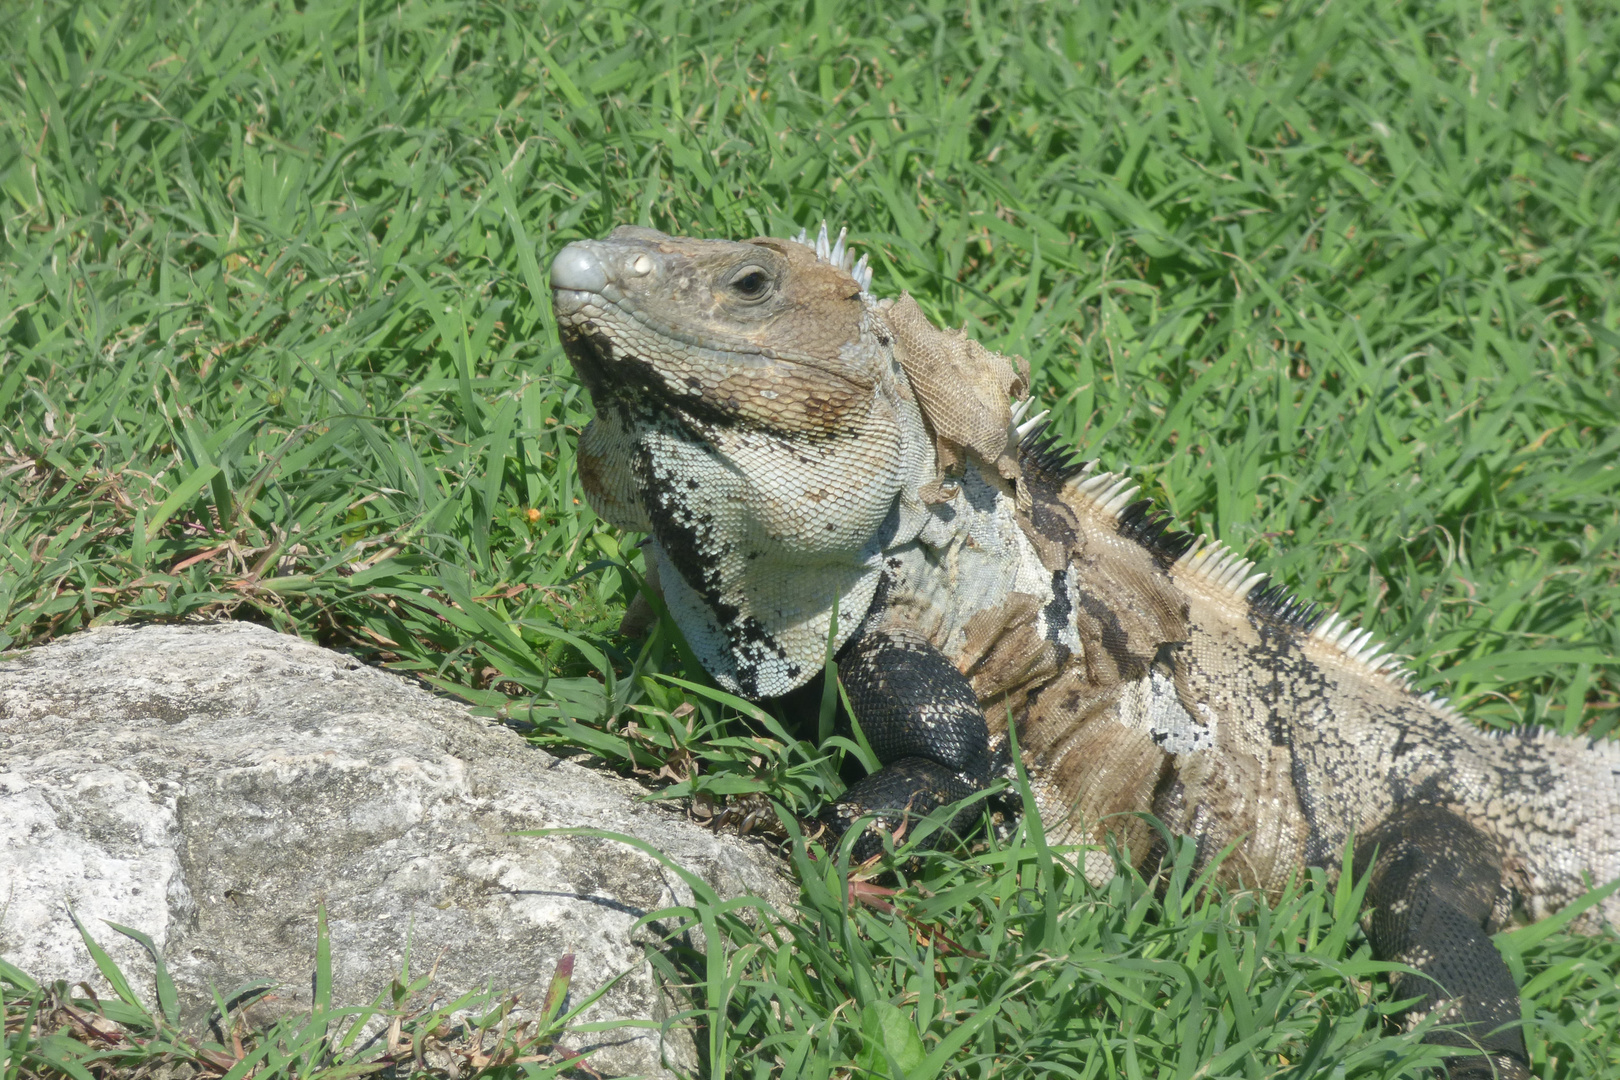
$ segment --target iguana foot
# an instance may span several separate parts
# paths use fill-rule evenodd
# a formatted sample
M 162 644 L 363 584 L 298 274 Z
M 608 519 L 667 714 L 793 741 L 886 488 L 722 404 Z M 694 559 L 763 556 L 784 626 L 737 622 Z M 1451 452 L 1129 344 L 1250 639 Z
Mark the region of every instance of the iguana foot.
M 1417 973 L 1399 976 L 1393 997 L 1420 999 L 1408 1016 L 1423 1016 L 1442 1009 L 1442 1024 L 1425 1038 L 1432 1044 L 1480 1047 L 1487 1055 L 1447 1059 L 1450 1079 L 1496 1077 L 1522 1080 L 1528 1076 L 1517 985 L 1487 933 L 1502 884 L 1502 866 L 1496 847 L 1486 835 L 1450 810 L 1432 805 L 1414 805 L 1397 810 L 1357 844 L 1356 874 L 1371 872 L 1366 902 L 1374 906 L 1367 928 L 1377 957 L 1409 964 Z
M 839 658 L 839 676 L 865 736 L 884 768 L 855 783 L 819 817 L 838 836 L 866 817 L 872 818 L 853 846 L 852 861 L 861 862 L 883 851 L 883 832 L 903 836 L 916 822 L 939 808 L 969 797 L 988 786 L 992 772 L 987 725 L 970 683 L 947 658 L 919 634 L 898 629 L 863 629 Z M 951 829 L 959 833 L 971 825 L 981 808 L 969 806 L 953 819 Z
M 1530 1080 L 1531 1074 L 1527 1064 L 1524 1060 L 1509 1053 L 1494 1053 L 1489 1055 L 1446 1059 L 1446 1080 Z

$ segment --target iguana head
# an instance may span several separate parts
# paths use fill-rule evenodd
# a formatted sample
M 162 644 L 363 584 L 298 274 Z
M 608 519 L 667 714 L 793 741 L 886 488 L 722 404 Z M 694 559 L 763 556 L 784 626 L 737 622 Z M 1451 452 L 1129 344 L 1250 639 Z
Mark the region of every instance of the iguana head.
M 652 558 L 672 613 L 705 666 L 722 684 L 755 698 L 786 693 L 818 672 L 829 644 L 842 645 L 868 608 L 880 576 L 882 551 L 912 539 L 927 519 L 941 469 L 959 468 L 964 446 L 1006 467 L 1007 383 L 986 396 L 969 383 L 956 395 L 940 391 L 953 361 L 978 371 L 989 354 L 965 338 L 936 331 L 909 300 L 876 303 L 868 293 L 869 272 L 823 234 L 815 244 L 766 238 L 737 242 L 675 238 L 649 229 L 625 227 L 600 241 L 577 241 L 560 251 L 552 266 L 553 299 L 563 346 L 592 397 L 598 415 L 582 435 L 579 454 L 582 481 L 594 508 L 615 525 L 652 534 Z M 962 409 L 931 411 L 915 374 L 942 400 L 962 399 Z
M 812 250 L 790 241 L 759 239 L 744 243 L 679 239 L 645 228 L 621 227 L 604 240 L 570 243 L 555 259 L 552 271 L 554 305 L 567 352 L 594 399 L 658 400 L 708 422 L 754 426 L 786 435 L 819 438 L 845 431 L 867 409 L 883 367 L 880 351 L 861 342 L 861 326 L 866 313 L 861 286 L 847 269 L 818 260 Z

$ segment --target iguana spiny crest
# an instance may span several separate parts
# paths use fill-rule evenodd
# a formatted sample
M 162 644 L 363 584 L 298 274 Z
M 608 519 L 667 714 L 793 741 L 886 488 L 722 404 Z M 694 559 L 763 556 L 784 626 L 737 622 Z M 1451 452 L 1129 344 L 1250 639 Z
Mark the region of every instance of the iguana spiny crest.
M 1620 746 L 1532 731 L 1487 736 L 1432 695 L 1418 695 L 1367 634 L 1292 598 L 1231 550 L 1172 530 L 1124 477 L 1079 463 L 1022 414 L 1028 368 L 929 322 L 911 298 L 873 299 L 869 271 L 836 240 L 703 241 L 622 227 L 604 240 L 569 244 L 553 263 L 554 304 L 564 345 L 598 411 L 580 441 L 580 472 L 594 507 L 611 523 L 651 535 L 649 566 L 698 657 L 721 684 L 754 698 L 781 696 L 818 675 L 831 640 L 845 688 L 884 769 L 852 786 L 823 816 L 838 831 L 870 813 L 890 823 L 965 797 L 990 782 L 1011 718 L 1048 834 L 1060 841 L 1097 841 L 1104 823 L 1141 862 L 1154 857 L 1142 811 L 1197 841 L 1200 862 L 1231 846 L 1223 877 L 1274 893 L 1303 865 L 1334 869 L 1353 836 L 1359 866 L 1371 873 L 1372 937 L 1377 951 L 1422 970 L 1396 988 L 1461 1024 L 1430 1037 L 1451 1046 L 1482 1045 L 1491 1056 L 1450 1059 L 1452 1075 L 1526 1075 L 1516 989 L 1487 936 L 1517 904 L 1539 919 L 1620 874 Z M 1620 895 L 1581 923 L 1620 926 Z M 1088 877 L 1112 872 L 1107 858 L 1090 856 Z M 856 855 L 880 846 L 870 825 Z

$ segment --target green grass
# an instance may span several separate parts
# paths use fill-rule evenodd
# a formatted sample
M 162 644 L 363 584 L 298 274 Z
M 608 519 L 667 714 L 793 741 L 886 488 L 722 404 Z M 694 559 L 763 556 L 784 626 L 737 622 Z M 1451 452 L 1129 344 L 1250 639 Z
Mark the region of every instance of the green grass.
M 0 1042 L 0 1077 L 64 1076 L 76 1080 L 148 1074 L 168 1065 L 171 1077 L 208 1076 L 239 1080 L 252 1076 L 344 1078 L 378 1074 L 402 1076 L 429 1072 L 430 1060 L 446 1076 L 445 1062 L 478 1075 L 544 1077 L 564 1075 L 574 1055 L 557 1049 L 557 1039 L 607 987 L 568 1003 L 574 955 L 560 957 L 537 1018 L 514 1025 L 511 1015 L 518 999 L 490 990 L 465 992 L 450 1000 L 429 992 L 433 975 L 412 977 L 408 965 L 370 1004 L 346 1004 L 332 1000 L 332 954 L 324 905 L 318 907 L 312 1007 L 307 1014 L 289 1014 L 266 1029 L 249 1030 L 238 1009 L 264 995 L 266 986 L 246 986 L 216 997 L 209 1034 L 219 1038 L 201 1038 L 182 1030 L 179 998 L 161 952 L 148 935 L 110 922 L 108 927 L 141 943 L 155 963 L 151 1008 L 75 914 L 74 918 L 90 956 L 114 995 L 108 1000 L 76 994 L 62 981 L 44 985 L 0 959 L 0 1012 L 6 1024 Z
M 837 762 L 702 690 L 666 626 L 641 643 L 613 636 L 638 558 L 582 504 L 572 454 L 589 407 L 555 343 L 543 271 L 560 244 L 628 222 L 733 238 L 843 221 L 876 264 L 875 284 L 1028 359 L 1059 428 L 1111 466 L 1129 466 L 1187 526 L 1220 534 L 1298 588 L 1364 622 L 1481 722 L 1613 736 L 1620 705 L 1620 13 L 1602 2 L 1236 4 L 1046 3 L 886 6 L 832 0 L 748 5 L 423 2 L 197 5 L 90 2 L 0 8 L 0 646 L 23 647 L 108 621 L 225 615 L 258 620 L 356 652 L 532 725 L 538 743 L 594 754 L 707 805 L 761 792 L 804 812 L 836 790 Z M 718 1074 L 921 1074 L 933 1054 L 945 1076 L 1408 1076 L 1433 1053 L 1379 1026 L 1391 1003 L 1339 892 L 1306 887 L 1273 910 L 1181 882 L 1162 901 L 1128 875 L 1092 892 L 1023 835 L 932 864 L 895 912 L 843 913 L 828 863 L 806 864 L 805 917 L 747 922 L 710 906 L 691 911 L 737 949 L 660 958 L 671 978 L 690 984 L 708 1068 Z M 1503 946 L 1525 985 L 1531 1049 L 1547 1077 L 1620 1077 L 1620 949 L 1613 940 L 1517 932 Z

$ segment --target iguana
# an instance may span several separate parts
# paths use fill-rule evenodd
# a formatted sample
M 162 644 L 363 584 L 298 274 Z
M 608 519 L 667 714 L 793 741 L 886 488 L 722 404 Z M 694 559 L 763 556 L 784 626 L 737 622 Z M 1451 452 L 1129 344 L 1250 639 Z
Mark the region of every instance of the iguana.
M 1174 530 L 1125 477 L 1078 461 L 1035 419 L 1025 420 L 1027 365 L 931 323 L 911 297 L 874 299 L 869 268 L 822 228 L 820 236 L 735 242 L 678 238 L 636 226 L 562 248 L 550 271 L 561 342 L 596 408 L 577 448 L 582 483 L 597 514 L 616 526 L 649 534 L 647 568 L 696 655 L 720 685 L 753 699 L 783 697 L 821 673 L 830 642 L 848 698 L 883 767 L 828 807 L 822 819 L 840 833 L 868 814 L 888 828 L 985 789 L 1006 752 L 1009 717 L 1045 827 L 1056 842 L 1097 842 L 1104 827 L 1141 860 L 1155 849 L 1145 811 L 1194 841 L 1201 864 L 1232 846 L 1219 871 L 1225 881 L 1275 893 L 1302 865 L 1335 869 L 1353 836 L 1356 873 L 1370 874 L 1368 934 L 1377 955 L 1411 965 L 1394 994 L 1421 1000 L 1407 1019 L 1444 1010 L 1430 1041 L 1488 1052 L 1447 1058 L 1450 1076 L 1528 1077 L 1517 987 L 1488 936 L 1517 906 L 1540 919 L 1620 874 L 1620 743 L 1561 737 L 1539 728 L 1487 735 L 1433 695 L 1419 694 L 1365 632 L 1292 596 L 1227 547 Z M 1620 894 L 1582 916 L 1581 929 L 1620 926 Z M 1094 852 L 1083 865 L 1092 880 L 1113 871 L 1109 857 Z M 881 847 L 871 824 L 856 842 L 857 857 Z

